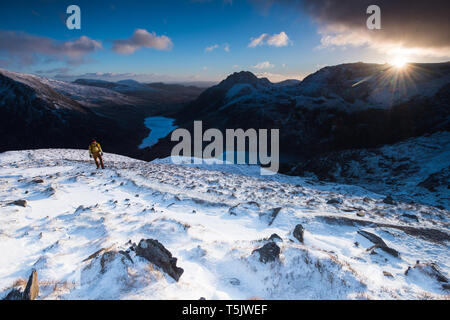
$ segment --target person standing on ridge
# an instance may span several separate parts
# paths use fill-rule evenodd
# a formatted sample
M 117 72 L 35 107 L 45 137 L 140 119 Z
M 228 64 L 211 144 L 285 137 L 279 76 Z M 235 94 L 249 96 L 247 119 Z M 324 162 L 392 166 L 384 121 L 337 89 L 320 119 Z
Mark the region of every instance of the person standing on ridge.
M 98 170 L 100 166 L 101 163 L 102 170 L 103 169 L 105 169 L 102 157 L 103 156 L 103 152 L 99 143 L 94 139 L 91 142 L 90 146 L 89 144 L 89 155 L 92 159 L 93 157 Z M 98 159 L 99 161 L 100 159 L 100 164 L 99 163 Z

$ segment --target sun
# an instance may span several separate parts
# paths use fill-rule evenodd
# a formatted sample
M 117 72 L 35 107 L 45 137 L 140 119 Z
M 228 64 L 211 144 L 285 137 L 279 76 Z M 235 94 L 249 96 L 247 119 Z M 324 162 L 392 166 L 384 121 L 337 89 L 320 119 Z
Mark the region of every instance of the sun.
M 396 57 L 392 62 L 391 64 L 397 68 L 399 69 L 403 69 L 408 63 L 408 61 L 406 57 Z

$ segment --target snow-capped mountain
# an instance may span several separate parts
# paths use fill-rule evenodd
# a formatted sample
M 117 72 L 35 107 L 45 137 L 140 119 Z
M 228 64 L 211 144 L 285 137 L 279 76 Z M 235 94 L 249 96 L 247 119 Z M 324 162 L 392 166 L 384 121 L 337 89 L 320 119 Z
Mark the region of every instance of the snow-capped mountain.
M 168 159 L 150 163 L 105 153 L 106 170 L 96 171 L 85 150 L 46 150 L 7 152 L 0 155 L 0 252 L 0 298 L 14 298 L 34 268 L 38 274 L 39 299 L 216 299 L 448 299 L 450 268 L 448 221 L 450 212 L 449 207 L 439 208 L 434 205 L 407 201 L 394 190 L 386 188 L 375 193 L 357 186 L 318 182 L 311 179 L 278 175 L 267 177 L 259 176 L 259 167 L 230 165 L 172 165 Z M 162 260 L 151 260 L 150 250 L 157 250 Z M 430 137 L 415 144 L 434 144 L 436 139 Z M 426 157 L 418 157 L 418 165 L 426 165 Z M 420 147 L 409 152 L 434 152 Z
M 123 95 L 115 91 L 104 88 L 91 87 L 60 81 L 29 74 L 24 74 L 0 69 L 0 75 L 19 83 L 26 85 L 35 91 L 37 96 L 42 99 L 53 103 L 56 108 L 73 108 L 73 101 L 84 106 L 91 107 L 106 105 L 134 105 L 141 104 L 144 102 L 131 97 Z M 7 90 L 7 87 L 2 90 Z
M 217 85 L 208 89 L 184 109 L 174 116 L 177 120 L 176 126 L 191 129 L 194 120 L 202 120 L 205 127 L 224 129 L 229 128 L 267 128 L 280 129 L 280 152 L 288 158 L 305 159 L 326 152 L 357 148 L 377 147 L 398 142 L 413 137 L 450 129 L 450 63 L 426 64 L 411 64 L 402 71 L 389 65 L 353 63 L 324 68 L 306 78 L 300 83 L 284 86 L 277 85 L 264 78 L 259 79 L 250 72 L 235 73 Z M 154 148 L 165 149 L 161 145 L 171 143 L 167 138 Z
M 154 83 L 141 83 L 131 79 L 112 82 L 100 80 L 86 79 L 78 79 L 73 83 L 79 85 L 92 87 L 105 88 L 136 99 L 145 101 L 145 103 L 164 104 L 178 104 L 193 101 L 206 89 L 193 86 L 176 84 Z

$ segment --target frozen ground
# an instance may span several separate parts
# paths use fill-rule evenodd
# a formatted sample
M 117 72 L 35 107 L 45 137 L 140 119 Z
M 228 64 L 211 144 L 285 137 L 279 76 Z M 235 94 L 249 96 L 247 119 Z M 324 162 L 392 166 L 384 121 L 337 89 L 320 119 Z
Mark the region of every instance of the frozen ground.
M 427 204 L 397 201 L 394 205 L 383 202 L 387 194 L 370 192 L 360 187 L 338 184 L 327 184 L 306 179 L 280 175 L 261 177 L 257 167 L 241 166 L 173 165 L 166 161 L 148 163 L 105 153 L 106 171 L 96 171 L 85 150 L 47 150 L 10 152 L 0 154 L 0 299 L 15 286 L 22 286 L 33 268 L 38 271 L 41 299 L 198 299 L 202 297 L 209 299 L 357 299 L 443 299 L 449 298 L 448 283 L 440 281 L 435 272 L 447 279 L 450 275 L 449 230 L 449 211 Z M 178 282 L 144 259 L 130 252 L 130 259 L 118 253 L 142 239 L 158 239 L 178 260 L 177 265 L 185 270 Z M 266 263 L 260 262 L 258 253 L 252 251 L 263 246 L 275 232 L 281 238 L 275 242 L 282 249 L 278 260 Z M 400 253 L 397 258 L 382 248 L 371 248 L 375 244 L 362 235 L 365 231 L 381 237 L 388 247 Z M 297 224 L 304 226 L 304 243 L 300 243 L 292 234 Z M 26 200 L 26 207 L 10 204 L 17 200 Z M 274 208 L 282 208 L 272 221 L 271 216 Z

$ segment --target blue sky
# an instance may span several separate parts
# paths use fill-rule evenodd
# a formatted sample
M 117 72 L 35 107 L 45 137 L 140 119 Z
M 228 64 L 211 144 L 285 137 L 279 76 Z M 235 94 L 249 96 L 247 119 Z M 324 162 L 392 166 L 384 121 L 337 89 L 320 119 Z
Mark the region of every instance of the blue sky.
M 323 24 L 317 23 L 314 17 L 295 7 L 284 4 L 280 5 L 265 1 L 228 0 L 166 1 L 121 0 L 61 1 L 43 0 L 37 1 L 16 0 L 8 3 L 0 2 L 0 67 L 23 72 L 38 73 L 45 76 L 84 75 L 93 73 L 104 74 L 113 73 L 129 76 L 139 74 L 141 80 L 183 81 L 194 80 L 217 81 L 236 71 L 249 70 L 261 76 L 266 76 L 273 81 L 280 81 L 287 78 L 300 78 L 324 66 L 357 61 L 384 63 L 393 58 L 370 45 L 341 44 L 324 46 Z M 66 9 L 70 4 L 77 4 L 81 9 L 81 30 L 69 30 L 64 23 L 67 18 Z M 130 51 L 118 42 L 133 43 L 132 36 L 139 29 L 149 46 L 138 44 Z M 262 38 L 259 46 L 249 47 L 252 39 Z M 80 51 L 70 53 L 75 47 Z M 364 20 L 365 12 L 359 12 Z M 442 56 L 433 60 L 443 60 Z M 83 41 L 76 41 L 83 37 Z

